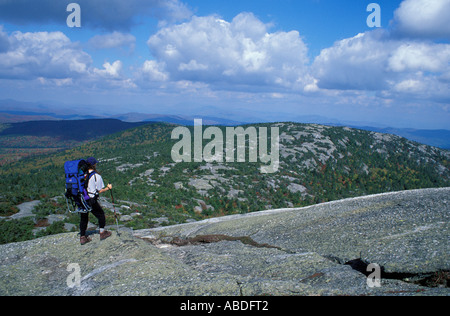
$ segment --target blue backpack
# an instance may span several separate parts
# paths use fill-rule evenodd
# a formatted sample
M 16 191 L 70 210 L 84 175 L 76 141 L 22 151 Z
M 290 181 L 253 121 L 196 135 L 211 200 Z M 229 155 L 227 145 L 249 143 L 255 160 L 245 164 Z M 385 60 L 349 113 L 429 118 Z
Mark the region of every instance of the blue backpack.
M 76 161 L 69 161 L 64 164 L 65 174 L 65 195 L 69 212 L 74 213 L 89 213 L 92 209 L 88 202 L 90 198 L 88 194 L 87 189 L 88 182 L 90 178 L 88 175 L 88 166 L 89 166 L 85 160 L 78 160 Z M 69 208 L 71 204 L 72 208 Z

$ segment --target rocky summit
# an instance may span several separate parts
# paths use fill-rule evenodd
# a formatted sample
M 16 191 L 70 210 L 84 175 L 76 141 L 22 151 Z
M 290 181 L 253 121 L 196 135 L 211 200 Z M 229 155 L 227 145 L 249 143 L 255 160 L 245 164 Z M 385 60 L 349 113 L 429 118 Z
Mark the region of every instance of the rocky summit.
M 81 247 L 77 233 L 61 234 L 25 242 L 0 245 L 0 295 L 190 295 L 200 296 L 311 295 L 449 295 L 448 283 L 450 267 L 449 256 L 449 206 L 450 188 L 441 188 L 389 193 L 338 201 L 297 209 L 284 209 L 210 219 L 199 222 L 132 232 L 121 230 L 120 237 L 115 231 L 111 238 L 101 242 L 98 235 L 93 235 L 91 243 Z M 378 284 L 374 275 L 380 277 Z

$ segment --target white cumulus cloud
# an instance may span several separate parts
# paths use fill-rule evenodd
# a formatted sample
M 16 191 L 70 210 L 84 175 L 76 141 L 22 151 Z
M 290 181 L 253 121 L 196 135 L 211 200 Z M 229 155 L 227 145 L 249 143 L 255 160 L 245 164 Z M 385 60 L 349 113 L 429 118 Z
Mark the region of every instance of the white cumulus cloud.
M 386 87 L 386 63 L 389 57 L 391 51 L 397 47 L 396 43 L 389 40 L 384 32 L 377 32 L 360 33 L 354 37 L 342 40 L 335 43 L 332 47 L 322 50 L 319 56 L 317 56 L 312 66 L 313 73 L 318 81 L 319 87 L 325 89 L 354 90 L 378 90 Z
M 0 36 L 7 45 L 3 45 L 3 53 L 0 49 L 0 77 L 10 79 L 33 79 L 41 77 L 45 78 L 58 79 L 77 77 L 87 73 L 89 67 L 92 62 L 91 57 L 83 51 L 66 36 L 61 32 L 31 32 L 25 33 L 19 32 L 15 32 L 8 36 L 1 32 Z
M 224 20 L 216 16 L 199 17 L 195 16 L 188 22 L 163 28 L 150 38 L 147 43 L 153 55 L 159 63 L 164 63 L 166 71 L 169 75 L 171 80 L 178 81 L 184 80 L 211 83 L 221 87 L 226 86 L 252 86 L 292 88 L 300 83 L 307 70 L 307 48 L 297 31 L 269 33 L 269 27 L 250 13 L 241 13 L 230 22 Z
M 397 72 L 412 71 L 420 71 L 439 72 L 447 70 L 448 71 L 450 67 L 450 45 L 446 44 L 435 44 L 416 42 L 410 42 L 401 45 L 393 52 L 388 61 L 389 69 Z
M 443 38 L 450 39 L 450 25 L 449 21 L 450 7 L 450 0 L 404 0 L 395 12 L 394 20 L 396 31 L 403 35 L 411 37 L 434 38 Z
M 148 83 L 149 82 L 163 82 L 168 80 L 169 78 L 169 74 L 164 71 L 164 67 L 165 68 L 163 63 L 159 63 L 153 60 L 148 60 L 146 61 L 145 61 L 138 75 L 138 78 L 143 81 Z
M 352 38 L 345 39 L 337 42 L 331 47 L 323 50 L 315 60 L 312 66 L 312 72 L 317 82 L 317 86 L 322 89 L 337 90 L 382 91 L 384 95 L 391 97 L 395 94 L 401 93 L 420 98 L 427 98 L 439 100 L 443 102 L 450 99 L 449 79 L 450 75 L 450 44 L 415 41 L 390 36 L 388 32 L 379 30 L 362 33 Z
M 118 78 L 120 77 L 120 73 L 122 69 L 122 62 L 118 60 L 112 63 L 106 62 L 103 65 L 103 69 L 100 69 L 94 68 L 93 71 L 96 74 L 106 78 Z

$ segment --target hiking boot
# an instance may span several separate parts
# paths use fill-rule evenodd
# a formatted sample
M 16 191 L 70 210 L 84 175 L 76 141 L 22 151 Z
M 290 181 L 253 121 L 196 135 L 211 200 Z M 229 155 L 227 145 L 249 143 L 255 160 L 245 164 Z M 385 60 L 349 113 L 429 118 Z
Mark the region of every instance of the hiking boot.
M 104 232 L 100 233 L 100 240 L 104 240 L 110 237 L 113 234 L 110 232 L 105 230 Z
M 83 245 L 84 245 L 92 241 L 89 237 L 85 236 L 81 236 L 83 237 L 80 237 L 80 244 Z

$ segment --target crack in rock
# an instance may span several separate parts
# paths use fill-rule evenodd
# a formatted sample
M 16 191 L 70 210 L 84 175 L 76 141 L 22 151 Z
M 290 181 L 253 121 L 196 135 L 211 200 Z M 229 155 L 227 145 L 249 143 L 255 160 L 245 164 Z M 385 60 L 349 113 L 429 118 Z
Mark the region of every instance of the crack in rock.
M 450 278 L 450 271 L 442 270 L 432 272 L 422 273 L 389 272 L 386 272 L 384 267 L 380 265 L 381 279 L 397 280 L 422 286 L 432 288 L 436 287 L 440 287 L 449 288 Z M 360 258 L 343 263 L 346 265 L 348 265 L 353 269 L 363 274 L 367 277 L 369 277 L 373 271 L 369 270 L 368 272 L 368 267 L 370 263 Z M 337 261 L 333 260 L 337 262 L 342 262 L 342 260 Z
M 153 244 L 161 247 L 161 244 L 182 247 L 192 245 L 196 245 L 216 243 L 224 241 L 239 241 L 243 244 L 252 246 L 258 248 L 263 248 L 276 249 L 291 254 L 296 254 L 296 252 L 276 246 L 265 243 L 259 243 L 248 236 L 235 237 L 226 235 L 217 234 L 215 235 L 199 235 L 195 237 L 184 238 L 178 237 L 164 237 L 157 239 L 144 239 Z M 432 288 L 437 287 L 448 288 L 450 281 L 450 271 L 442 270 L 432 272 L 418 273 L 394 272 L 386 272 L 384 267 L 380 265 L 381 279 L 397 280 L 422 286 Z M 367 277 L 371 275 L 372 271 L 367 269 L 370 263 L 360 258 L 348 261 L 332 255 L 322 256 L 331 261 L 341 265 L 348 265 L 354 270 L 359 272 Z M 322 273 L 318 273 L 302 280 L 302 282 L 324 275 Z M 242 296 L 242 283 L 237 282 Z
M 153 244 L 165 244 L 174 245 L 180 247 L 191 245 L 196 245 L 205 244 L 216 243 L 224 241 L 239 241 L 243 244 L 252 246 L 258 248 L 266 248 L 277 249 L 284 252 L 292 254 L 296 253 L 286 249 L 265 243 L 262 244 L 257 242 L 248 236 L 235 237 L 226 235 L 199 235 L 195 237 L 187 238 L 182 238 L 178 237 L 168 238 L 166 237 L 155 240 L 147 240 Z

